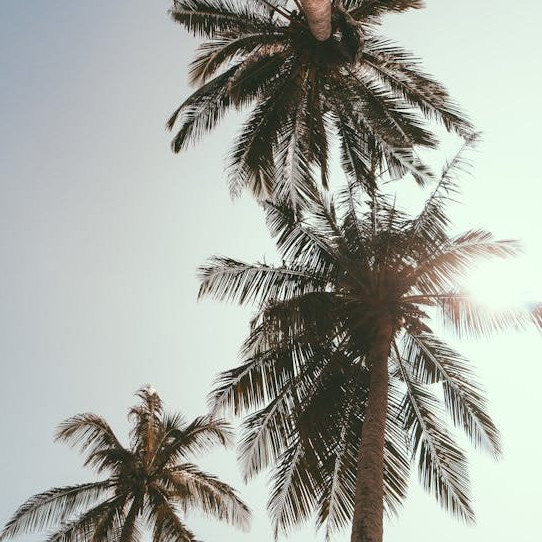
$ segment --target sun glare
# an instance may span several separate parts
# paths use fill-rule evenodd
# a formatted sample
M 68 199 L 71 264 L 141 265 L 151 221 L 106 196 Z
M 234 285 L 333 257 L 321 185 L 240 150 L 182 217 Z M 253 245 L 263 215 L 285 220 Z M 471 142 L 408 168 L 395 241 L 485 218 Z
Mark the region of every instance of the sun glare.
M 493 260 L 481 265 L 469 274 L 465 283 L 465 287 L 472 295 L 474 300 L 492 310 L 498 310 L 524 307 L 530 303 L 542 300 L 542 287 L 540 283 L 540 279 L 536 277 L 536 267 L 524 258 L 519 258 L 513 261 L 503 261 Z

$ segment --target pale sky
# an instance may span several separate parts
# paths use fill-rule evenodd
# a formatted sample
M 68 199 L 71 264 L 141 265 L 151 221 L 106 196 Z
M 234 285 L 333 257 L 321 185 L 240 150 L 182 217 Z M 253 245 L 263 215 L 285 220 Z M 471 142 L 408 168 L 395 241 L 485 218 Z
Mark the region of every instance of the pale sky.
M 247 330 L 248 311 L 210 301 L 196 303 L 196 267 L 214 253 L 254 260 L 275 256 L 257 206 L 248 198 L 231 203 L 224 180 L 223 159 L 239 124 L 233 116 L 199 146 L 180 156 L 172 155 L 164 123 L 169 113 L 188 95 L 186 71 L 196 42 L 166 16 L 169 0 L 0 0 L 0 248 L 0 349 L 1 371 L 0 524 L 28 497 L 50 487 L 88 480 L 93 473 L 82 469 L 79 454 L 51 440 L 56 424 L 70 415 L 89 410 L 101 414 L 126 438 L 126 413 L 139 386 L 152 382 L 170 410 L 180 410 L 192 417 L 205 412 L 206 396 L 216 372 L 238 364 L 237 350 Z M 540 156 L 540 33 L 542 9 L 539 1 L 428 0 L 428 9 L 387 18 L 381 32 L 418 53 L 428 71 L 445 83 L 485 136 L 474 161 L 473 178 L 465 178 L 463 204 L 453 215 L 459 229 L 483 225 L 500 236 L 522 239 L 527 253 L 517 266 L 486 269 L 479 281 L 507 292 L 514 283 L 537 296 L 542 254 L 539 241 L 541 189 Z M 498 463 L 472 452 L 473 495 L 479 523 L 466 528 L 447 515 L 420 488 L 415 478 L 402 516 L 386 525 L 385 542 L 452 541 L 532 542 L 538 538 L 542 483 L 540 468 L 540 336 L 532 332 L 476 342 L 452 343 L 476 362 L 504 440 L 505 458 Z M 237 471 L 234 452 L 213 454 L 201 464 L 237 487 L 255 512 L 251 533 L 241 534 L 226 525 L 195 518 L 188 523 L 203 541 L 273 540 L 265 510 L 266 492 L 265 477 L 243 487 Z M 314 540 L 312 524 L 288 537 L 291 542 Z M 451 144 L 441 151 L 442 159 L 455 149 Z M 348 531 L 335 540 L 349 540 Z

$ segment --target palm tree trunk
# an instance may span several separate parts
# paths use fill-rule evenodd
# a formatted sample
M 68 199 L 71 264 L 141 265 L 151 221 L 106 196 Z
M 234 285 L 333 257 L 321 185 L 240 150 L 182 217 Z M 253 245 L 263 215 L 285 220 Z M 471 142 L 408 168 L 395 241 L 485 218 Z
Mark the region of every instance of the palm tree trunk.
M 331 36 L 331 0 L 299 0 L 305 14 L 311 32 L 316 39 L 320 41 L 325 41 Z
M 358 458 L 353 522 L 351 537 L 351 542 L 382 542 L 383 536 L 383 502 L 384 490 L 383 477 L 385 433 L 388 393 L 388 359 L 390 351 L 393 329 L 390 321 L 383 321 L 377 331 L 373 348 L 370 353 L 370 360 L 372 364 L 368 399 L 362 431 L 360 448 Z

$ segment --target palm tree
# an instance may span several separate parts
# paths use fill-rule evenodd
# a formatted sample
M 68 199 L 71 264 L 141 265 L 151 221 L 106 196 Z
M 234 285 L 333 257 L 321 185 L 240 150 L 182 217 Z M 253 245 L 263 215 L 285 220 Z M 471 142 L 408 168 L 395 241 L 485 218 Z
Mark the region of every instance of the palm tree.
M 382 14 L 421 6 L 419 0 L 350 0 L 332 3 L 331 38 L 321 42 L 311 34 L 304 13 L 289 9 L 280 0 L 259 0 L 249 3 L 239 0 L 175 0 L 171 12 L 173 19 L 193 34 L 207 39 L 199 48 L 190 70 L 190 81 L 200 86 L 171 116 L 167 127 L 177 130 L 172 145 L 176 153 L 214 128 L 229 109 L 253 107 L 230 153 L 230 190 L 235 195 L 248 187 L 258 199 L 288 200 L 293 208 L 302 208 L 312 197 L 317 173 L 324 188 L 328 186 L 328 167 L 332 136 L 339 135 L 341 165 L 349 176 L 372 190 L 379 173 L 388 169 L 395 178 L 410 171 L 421 184 L 431 175 L 418 157 L 416 148 L 434 148 L 436 139 L 426 121 L 439 121 L 450 131 L 468 138 L 473 129 L 466 117 L 451 100 L 442 85 L 421 70 L 417 60 L 412 54 L 375 33 L 375 26 Z
M 377 195 L 362 208 L 355 187 L 350 187 L 337 202 L 332 199 L 312 202 L 311 215 L 299 220 L 288 206 L 266 203 L 267 220 L 283 259 L 282 265 L 250 264 L 218 256 L 201 268 L 200 296 L 259 305 L 243 349 L 243 365 L 222 373 L 210 398 L 214 409 L 238 415 L 251 412 L 244 420 L 240 457 L 246 479 L 273 465 L 273 485 L 268 504 L 276 533 L 286 533 L 292 526 L 316 513 L 318 526 L 325 525 L 327 535 L 350 524 L 352 542 L 382 542 L 384 511 L 396 512 L 405 495 L 411 462 L 416 462 L 421 484 L 436 497 L 444 508 L 468 523 L 475 518 L 470 498 L 466 457 L 448 428 L 443 411 L 447 411 L 454 425 L 465 431 L 475 447 L 485 449 L 495 456 L 500 455 L 499 434 L 487 411 L 484 395 L 467 360 L 437 336 L 430 324 L 439 315 L 459 333 L 479 335 L 532 324 L 542 328 L 542 305 L 493 313 L 475 304 L 461 288 L 461 277 L 481 258 L 514 256 L 518 250 L 517 242 L 495 240 L 489 232 L 477 228 L 452 237 L 445 207 L 458 188 L 452 177 L 462 164 L 461 153 L 445 167 L 438 185 L 419 214 L 409 217 L 382 195 Z
M 54 528 L 47 542 L 117 541 L 122 542 L 134 542 L 142 539 L 141 527 L 143 523 L 151 527 L 154 542 L 191 542 L 197 540 L 179 515 L 194 509 L 242 528 L 248 527 L 250 512 L 231 487 L 188 461 L 191 456 L 199 454 L 217 445 L 227 446 L 232 438 L 229 427 L 223 420 L 210 417 L 199 417 L 187 424 L 179 414 L 171 415 L 164 413 L 160 397 L 152 388 L 143 388 L 137 393 L 142 402 L 130 410 L 132 425 L 130 436 L 130 447 L 124 448 L 104 418 L 91 413 L 76 415 L 60 424 L 56 439 L 80 448 L 86 455 L 85 465 L 107 476 L 105 480 L 52 489 L 31 497 L 17 510 L 0 535 L 0 540 L 6 540 L 17 535 Z

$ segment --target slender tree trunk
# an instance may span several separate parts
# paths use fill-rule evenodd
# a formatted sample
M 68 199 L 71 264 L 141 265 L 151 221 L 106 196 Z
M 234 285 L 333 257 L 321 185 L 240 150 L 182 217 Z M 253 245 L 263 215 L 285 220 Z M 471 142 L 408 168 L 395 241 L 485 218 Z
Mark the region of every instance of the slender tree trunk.
M 361 442 L 358 458 L 355 497 L 354 513 L 351 537 L 351 542 L 382 542 L 383 536 L 383 501 L 384 489 L 383 478 L 385 431 L 388 395 L 388 360 L 393 332 L 391 322 L 387 320 L 380 324 L 375 338 L 375 342 L 370 354 L 371 368 L 370 387 L 367 406 L 362 431 Z
M 331 36 L 331 0 L 299 0 L 308 22 L 311 32 L 316 39 L 320 41 L 325 41 Z

